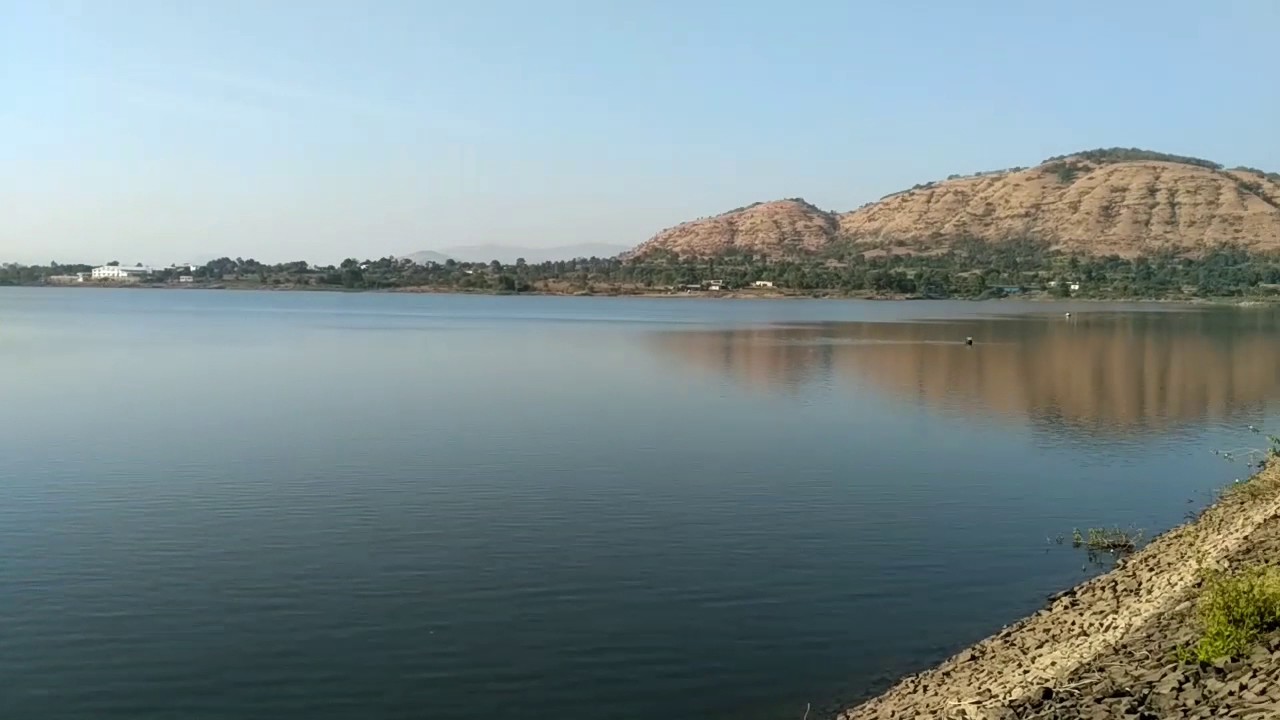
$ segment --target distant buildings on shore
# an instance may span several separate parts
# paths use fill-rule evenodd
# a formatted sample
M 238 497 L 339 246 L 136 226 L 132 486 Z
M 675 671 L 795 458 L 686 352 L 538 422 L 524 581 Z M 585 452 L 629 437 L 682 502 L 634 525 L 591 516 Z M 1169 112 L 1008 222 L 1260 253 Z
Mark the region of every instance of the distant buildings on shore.
M 96 267 L 88 272 L 80 272 L 68 275 L 56 275 L 48 277 L 47 281 L 54 284 L 68 284 L 90 282 L 127 283 L 135 283 L 159 274 L 166 274 L 171 281 L 175 280 L 180 283 L 194 283 L 194 277 L 191 273 L 196 269 L 195 265 L 187 263 L 172 265 L 166 268 L 157 268 L 138 265 L 134 266 L 127 266 L 112 264 Z
M 1081 290 L 1081 283 L 1077 281 L 1066 281 L 1052 280 L 1047 282 L 1047 287 L 1051 288 L 1055 288 L 1064 283 L 1069 291 L 1075 292 Z
M 670 291 L 680 291 L 688 293 L 708 291 L 715 292 L 732 290 L 743 286 L 733 285 L 724 280 L 711 279 L 699 282 L 665 287 Z M 773 281 L 758 280 L 750 283 L 749 287 L 757 289 L 768 288 L 775 288 Z
M 129 267 L 114 265 L 108 265 L 94 268 L 91 272 L 91 280 L 107 280 L 124 281 L 135 280 L 154 273 L 153 269 L 139 266 Z

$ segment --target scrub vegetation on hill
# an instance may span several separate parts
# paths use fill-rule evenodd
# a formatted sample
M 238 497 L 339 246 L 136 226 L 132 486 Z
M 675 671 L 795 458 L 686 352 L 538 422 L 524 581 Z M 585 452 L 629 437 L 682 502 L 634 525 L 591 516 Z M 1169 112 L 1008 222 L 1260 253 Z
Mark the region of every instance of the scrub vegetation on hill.
M 1137 148 L 1127 148 L 1113 147 L 1111 148 L 1101 148 L 1047 158 L 1042 163 L 1048 163 L 1070 159 L 1076 159 L 1100 164 L 1107 163 L 1142 162 L 1166 162 L 1190 165 L 1219 171 L 1223 166 L 1218 163 L 1200 158 L 1165 153 Z

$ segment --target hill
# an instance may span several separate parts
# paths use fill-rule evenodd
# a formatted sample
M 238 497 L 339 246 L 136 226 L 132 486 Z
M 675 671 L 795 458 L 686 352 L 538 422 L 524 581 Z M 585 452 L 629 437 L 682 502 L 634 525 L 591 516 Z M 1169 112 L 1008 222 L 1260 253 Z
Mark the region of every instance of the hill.
M 1051 158 L 1034 167 L 996 171 L 924 183 L 849 212 L 835 215 L 798 200 L 761 203 L 662 231 L 634 251 L 638 257 L 665 251 L 685 256 L 707 257 L 740 250 L 777 258 L 817 253 L 840 241 L 873 248 L 944 249 L 960 238 L 990 241 L 1035 240 L 1060 250 L 1079 254 L 1137 256 L 1159 249 L 1200 250 L 1228 242 L 1259 250 L 1280 250 L 1280 175 L 1249 168 L 1226 169 L 1212 161 L 1135 149 L 1111 148 Z
M 838 217 L 798 198 L 753 204 L 712 217 L 684 223 L 663 231 L 635 249 L 631 255 L 641 257 L 661 252 L 668 252 L 683 256 L 709 257 L 733 251 L 768 256 L 791 256 L 817 253 L 833 242 L 839 234 Z

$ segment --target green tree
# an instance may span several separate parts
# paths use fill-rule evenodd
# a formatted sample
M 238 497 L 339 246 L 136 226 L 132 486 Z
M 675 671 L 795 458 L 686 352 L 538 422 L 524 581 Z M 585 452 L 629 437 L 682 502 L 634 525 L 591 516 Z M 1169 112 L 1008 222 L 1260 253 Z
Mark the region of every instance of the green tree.
M 341 284 L 348 289 L 363 288 L 365 284 L 363 275 L 358 266 L 354 267 L 344 267 L 341 276 Z
M 988 288 L 987 279 L 980 273 L 973 273 L 966 278 L 966 293 L 972 297 L 977 297 L 982 295 Z

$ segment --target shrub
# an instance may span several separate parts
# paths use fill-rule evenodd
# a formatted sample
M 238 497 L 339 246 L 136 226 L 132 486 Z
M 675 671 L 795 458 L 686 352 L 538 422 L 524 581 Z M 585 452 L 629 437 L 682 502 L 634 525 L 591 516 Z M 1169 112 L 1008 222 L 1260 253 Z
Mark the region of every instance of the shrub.
M 1272 172 L 1267 172 L 1257 168 L 1248 166 L 1237 166 L 1231 170 L 1251 173 L 1276 182 L 1280 182 L 1280 173 Z
M 1247 569 L 1234 575 L 1213 572 L 1207 575 L 1197 609 L 1198 616 L 1203 628 L 1202 637 L 1193 648 L 1195 658 L 1202 662 L 1212 662 L 1223 657 L 1236 657 L 1246 654 L 1258 641 L 1263 634 L 1280 626 L 1280 569 L 1271 565 Z
M 1077 529 L 1073 530 L 1073 547 L 1079 547 L 1083 546 L 1092 551 L 1101 551 L 1122 554 L 1133 552 L 1143 536 L 1143 530 L 1123 530 L 1119 528 L 1088 528 L 1086 537 Z
M 1186 164 L 1216 170 L 1222 169 L 1221 164 L 1199 158 L 1169 154 L 1136 148 L 1126 148 L 1114 147 L 1082 151 L 1068 155 L 1056 156 L 1045 159 L 1045 163 L 1061 160 L 1074 156 L 1084 160 L 1101 163 L 1111 163 L 1141 161 L 1159 161 Z
M 1043 167 L 1044 171 L 1055 175 L 1060 183 L 1069 185 L 1077 178 L 1080 172 L 1080 166 L 1076 163 L 1059 160 L 1047 163 Z

